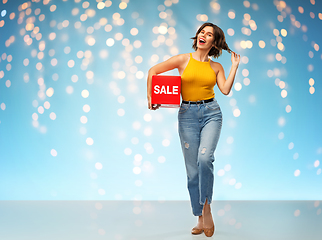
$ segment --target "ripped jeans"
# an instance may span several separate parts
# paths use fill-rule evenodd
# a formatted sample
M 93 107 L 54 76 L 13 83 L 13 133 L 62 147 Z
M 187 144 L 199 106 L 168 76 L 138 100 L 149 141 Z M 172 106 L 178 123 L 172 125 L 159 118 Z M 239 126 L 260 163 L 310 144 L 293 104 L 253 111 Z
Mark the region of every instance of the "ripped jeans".
M 192 211 L 195 216 L 201 216 L 203 207 L 207 198 L 210 205 L 212 199 L 214 180 L 214 168 L 213 163 L 215 159 L 214 154 L 220 135 L 222 124 L 222 114 L 219 106 L 215 98 L 213 102 L 197 104 L 182 103 L 178 114 L 179 134 L 186 167 L 188 189 L 190 196 Z

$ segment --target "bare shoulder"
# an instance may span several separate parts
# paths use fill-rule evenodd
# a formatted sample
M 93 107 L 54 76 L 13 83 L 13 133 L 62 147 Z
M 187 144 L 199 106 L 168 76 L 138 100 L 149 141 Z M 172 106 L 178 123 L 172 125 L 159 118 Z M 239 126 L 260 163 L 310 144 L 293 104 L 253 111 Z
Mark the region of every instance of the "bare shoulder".
M 211 60 L 210 62 L 212 67 L 217 68 L 223 68 L 221 64 L 218 62 L 213 61 Z
M 187 61 L 188 59 L 189 61 L 190 55 L 189 53 L 183 53 L 185 54 L 180 54 L 173 57 L 171 58 L 173 58 L 177 61 L 181 63 L 183 63 Z
M 189 60 L 189 54 L 181 54 L 170 57 L 170 58 L 151 67 L 149 71 L 152 75 L 159 74 L 172 70 L 177 68 L 179 71 L 179 73 L 183 71 L 182 70 Z
M 177 55 L 179 56 L 185 60 L 190 59 L 190 53 L 183 53 L 185 54 L 181 54 Z
M 211 60 L 210 63 L 212 68 L 216 73 L 217 75 L 218 72 L 223 70 L 223 68 L 221 64 L 217 62 L 215 62 Z

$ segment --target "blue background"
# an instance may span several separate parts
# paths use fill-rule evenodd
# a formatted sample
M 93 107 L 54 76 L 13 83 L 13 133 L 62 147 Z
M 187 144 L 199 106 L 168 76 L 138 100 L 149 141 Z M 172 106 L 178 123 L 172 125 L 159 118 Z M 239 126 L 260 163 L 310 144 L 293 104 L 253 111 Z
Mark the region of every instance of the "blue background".
M 172 0 L 162 1 L 134 0 L 126 1 L 126 8 L 122 9 L 121 1 L 104 1 L 105 7 L 101 10 L 99 1 L 58 0 L 46 1 L 30 1 L 22 5 L 24 1 L 2 0 L 0 6 L 0 200 L 188 200 L 185 169 L 177 131 L 177 109 L 161 109 L 154 112 L 147 110 L 146 91 L 146 77 L 150 67 L 176 54 L 192 52 L 192 38 L 203 21 L 210 21 L 220 26 L 225 33 L 228 45 L 242 57 L 232 92 L 226 97 L 215 87 L 216 98 L 222 109 L 224 119 L 222 132 L 216 152 L 214 199 L 227 200 L 322 200 L 321 156 L 322 152 L 321 123 L 322 111 L 321 58 L 322 1 L 209 1 Z M 214 59 L 222 64 L 228 76 L 231 63 L 229 54 L 225 51 L 219 59 Z M 249 14 L 257 27 L 251 30 L 244 14 Z M 156 30 L 163 24 L 167 25 L 168 33 L 161 33 Z M 252 48 L 243 48 L 242 41 L 252 41 Z M 47 100 L 50 104 L 49 109 L 40 110 Z M 89 113 L 82 110 L 85 103 L 91 107 Z M 50 98 L 46 93 L 52 87 L 54 93 Z M 88 42 L 88 36 L 96 40 L 94 45 Z M 82 96 L 83 89 L 90 93 L 87 98 Z M 162 11 L 168 15 L 164 20 L 159 15 Z M 284 46 L 280 51 L 276 42 L 282 42 Z M 86 51 L 92 55 L 86 59 L 82 56 Z M 130 32 L 134 27 L 138 30 L 137 36 Z M 89 15 L 86 20 L 81 20 L 82 13 Z M 178 75 L 177 71 L 169 71 L 167 75 Z M 25 26 L 30 22 L 34 23 L 30 30 Z M 283 60 L 277 60 L 276 54 L 282 54 Z M 242 28 L 248 28 L 249 35 L 243 33 Z M 288 32 L 286 36 L 281 35 L 282 28 Z M 82 115 L 88 119 L 86 123 L 81 122 Z M 260 41 L 265 41 L 265 47 L 258 46 Z M 240 109 L 240 115 L 233 114 L 235 109 Z M 287 96 L 281 97 L 282 90 L 287 91 Z M 56 37 L 51 40 L 50 33 L 56 33 Z M 114 44 L 110 46 L 108 39 L 114 39 Z M 56 118 L 51 120 L 50 113 L 55 113 Z M 27 34 L 33 41 L 26 43 Z M 52 59 L 57 59 L 57 65 L 52 65 Z M 35 68 L 37 63 L 43 64 L 40 69 Z M 44 49 L 39 48 L 40 43 L 46 44 Z M 74 65 L 67 65 L 70 60 L 74 60 Z M 281 87 L 277 84 L 281 81 L 286 85 Z M 137 55 L 142 57 L 142 62 L 138 61 Z M 37 35 L 36 26 L 42 35 Z M 234 18 L 228 12 L 235 12 Z M 231 28 L 235 34 L 228 34 Z M 122 33 L 119 41 L 117 33 Z

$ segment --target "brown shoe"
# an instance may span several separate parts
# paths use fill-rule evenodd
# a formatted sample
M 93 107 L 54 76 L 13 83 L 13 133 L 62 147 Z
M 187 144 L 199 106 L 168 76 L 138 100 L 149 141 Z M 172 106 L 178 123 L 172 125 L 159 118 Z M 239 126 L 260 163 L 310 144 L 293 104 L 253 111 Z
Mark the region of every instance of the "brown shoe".
M 196 227 L 195 227 L 191 230 L 191 234 L 196 235 L 201 234 L 203 231 L 203 229 L 200 229 Z
M 215 229 L 215 226 L 211 227 L 213 228 L 203 228 L 203 230 L 205 234 L 207 237 L 211 237 L 214 233 Z

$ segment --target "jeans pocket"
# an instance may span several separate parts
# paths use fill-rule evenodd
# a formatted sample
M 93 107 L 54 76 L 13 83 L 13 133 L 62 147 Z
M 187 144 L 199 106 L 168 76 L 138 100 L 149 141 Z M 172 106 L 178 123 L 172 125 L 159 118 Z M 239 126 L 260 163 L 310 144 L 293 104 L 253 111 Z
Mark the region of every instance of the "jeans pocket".
M 179 114 L 181 114 L 187 111 L 189 107 L 189 105 L 187 104 L 181 104 L 179 111 Z
M 213 102 L 207 103 L 205 104 L 207 109 L 212 110 L 220 110 L 220 107 L 216 101 L 211 101 Z

